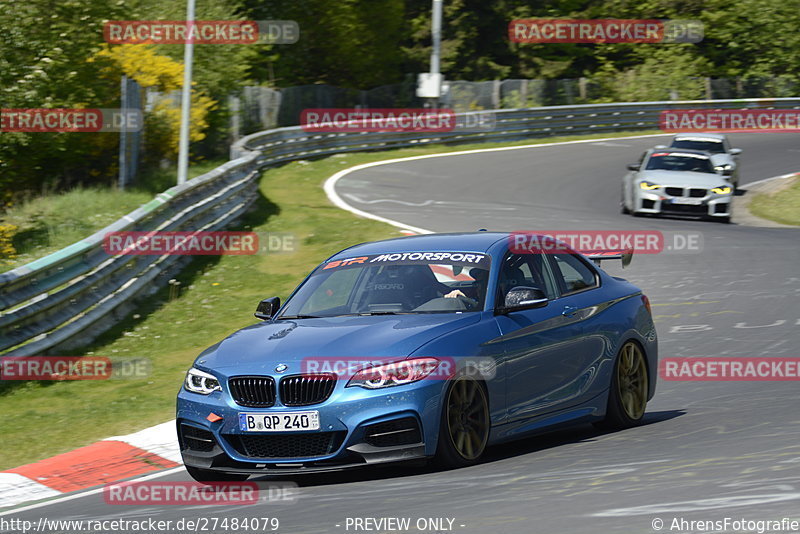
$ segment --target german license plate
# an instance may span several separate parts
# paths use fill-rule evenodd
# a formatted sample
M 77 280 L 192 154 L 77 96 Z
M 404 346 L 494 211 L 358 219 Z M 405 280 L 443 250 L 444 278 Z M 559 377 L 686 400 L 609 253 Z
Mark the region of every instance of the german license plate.
M 320 428 L 319 415 L 319 411 L 306 411 L 302 412 L 262 413 L 239 413 L 239 425 L 241 431 L 248 432 L 278 432 L 312 430 L 317 430 Z
M 702 199 L 690 198 L 675 198 L 671 200 L 673 204 L 694 205 L 702 205 Z

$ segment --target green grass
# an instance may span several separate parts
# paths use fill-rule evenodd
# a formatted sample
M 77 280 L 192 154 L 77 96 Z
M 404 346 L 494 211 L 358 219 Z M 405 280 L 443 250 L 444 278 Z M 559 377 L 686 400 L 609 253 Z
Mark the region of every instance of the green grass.
M 750 211 L 755 215 L 762 218 L 789 225 L 800 225 L 800 176 L 794 178 L 789 187 L 773 194 L 767 194 L 763 193 L 756 196 L 749 205 Z
M 12 259 L 0 259 L 0 272 L 12 269 L 38 259 L 80 240 L 103 228 L 152 199 L 154 195 L 174 185 L 176 172 L 173 168 L 151 172 L 143 177 L 137 185 L 124 191 L 100 187 L 88 188 L 80 187 L 62 193 L 34 198 L 21 202 L 0 215 L 2 221 L 19 227 L 12 240 L 17 255 Z M 224 161 L 210 161 L 191 166 L 188 173 L 190 178 L 204 173 L 224 163 Z
M 0 382 L 0 404 L 3 413 L 0 430 L 4 442 L 0 469 L 6 469 L 62 453 L 113 435 L 126 434 L 174 418 L 175 396 L 181 385 L 186 370 L 199 352 L 229 334 L 255 321 L 252 314 L 261 299 L 275 295 L 285 298 L 300 280 L 327 256 L 345 247 L 361 242 L 399 236 L 398 230 L 380 222 L 356 217 L 331 205 L 321 187 L 325 179 L 341 169 L 372 161 L 503 145 L 477 145 L 456 147 L 435 146 L 386 152 L 339 155 L 315 161 L 296 162 L 265 172 L 260 184 L 261 198 L 237 229 L 294 233 L 299 246 L 295 252 L 265 256 L 239 256 L 199 257 L 176 277 L 183 289 L 179 295 L 170 295 L 167 287 L 87 348 L 71 353 L 113 357 L 144 357 L 152 360 L 152 374 L 145 380 L 46 382 Z M 552 142 L 553 138 L 513 143 L 517 145 Z M 73 216 L 78 218 L 89 210 L 83 209 Z M 614 137 L 610 135 L 596 135 L 588 138 Z

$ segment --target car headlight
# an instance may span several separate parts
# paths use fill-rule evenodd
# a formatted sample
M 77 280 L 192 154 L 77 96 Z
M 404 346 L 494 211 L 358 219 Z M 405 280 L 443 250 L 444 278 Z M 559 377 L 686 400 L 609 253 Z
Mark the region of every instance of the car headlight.
M 727 186 L 722 186 L 720 187 L 712 188 L 711 192 L 718 194 L 727 194 L 731 193 L 732 189 L 731 187 Z
M 377 389 L 407 384 L 418 381 L 428 376 L 436 370 L 441 362 L 434 358 L 415 358 L 417 359 L 405 360 L 379 365 L 359 370 L 347 383 L 346 387 L 362 387 L 368 389 Z
M 221 391 L 221 387 L 217 378 L 210 374 L 195 368 L 191 368 L 187 373 L 184 384 L 185 389 L 192 392 L 207 395 L 215 391 Z
M 661 185 L 652 183 L 653 182 L 645 181 L 641 181 L 639 185 L 641 189 L 646 190 L 652 190 L 657 189 L 661 187 Z
M 725 164 L 718 165 L 714 167 L 716 171 L 728 171 L 732 169 L 732 165 L 727 163 Z

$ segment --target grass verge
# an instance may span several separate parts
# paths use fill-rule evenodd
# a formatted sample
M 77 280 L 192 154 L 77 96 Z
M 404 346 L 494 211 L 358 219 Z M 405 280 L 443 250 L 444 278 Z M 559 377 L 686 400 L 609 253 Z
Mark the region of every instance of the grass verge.
M 784 189 L 772 194 L 761 193 L 754 198 L 749 205 L 750 211 L 756 216 L 776 222 L 789 225 L 800 225 L 800 175 L 793 178 L 791 185 Z
M 296 252 L 263 256 L 198 257 L 177 278 L 183 289 L 179 295 L 171 294 L 166 287 L 87 348 L 71 354 L 80 355 L 146 357 L 152 361 L 152 374 L 144 380 L 45 382 L 0 382 L 0 405 L 4 414 L 0 426 L 4 444 L 0 471 L 62 453 L 113 435 L 126 434 L 174 418 L 175 395 L 181 386 L 185 371 L 200 351 L 236 330 L 255 322 L 252 313 L 260 299 L 276 295 L 285 298 L 306 274 L 329 255 L 345 247 L 361 242 L 399 236 L 398 230 L 384 223 L 356 217 L 331 205 L 321 187 L 326 178 L 343 168 L 379 160 L 498 146 L 513 146 L 579 139 L 592 139 L 659 132 L 631 133 L 531 140 L 510 144 L 488 144 L 452 147 L 433 146 L 384 152 L 343 154 L 314 161 L 301 161 L 265 171 L 260 184 L 260 200 L 237 228 L 262 232 L 290 232 L 295 234 L 298 245 Z
M 149 201 L 157 194 L 174 185 L 176 172 L 173 168 L 151 172 L 142 178 L 139 184 L 124 191 L 110 188 L 90 187 L 79 187 L 62 193 L 38 197 L 24 201 L 0 214 L 0 219 L 17 227 L 11 242 L 17 253 L 13 258 L 0 259 L 0 272 L 7 271 L 45 256 L 87 237 Z M 225 161 L 210 161 L 191 165 L 188 173 L 189 179 L 201 175 L 221 165 Z

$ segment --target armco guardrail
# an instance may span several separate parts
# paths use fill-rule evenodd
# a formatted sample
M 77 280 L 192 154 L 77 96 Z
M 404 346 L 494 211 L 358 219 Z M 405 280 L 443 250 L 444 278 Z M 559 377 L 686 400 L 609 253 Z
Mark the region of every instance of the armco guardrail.
M 276 164 L 346 152 L 377 150 L 424 145 L 514 141 L 540 137 L 657 129 L 660 111 L 671 109 L 800 109 L 800 98 L 761 99 L 604 104 L 474 112 L 459 114 L 458 123 L 466 124 L 486 113 L 494 114 L 493 129 L 467 131 L 462 128 L 442 133 L 396 132 L 344 133 L 308 133 L 297 127 L 282 128 L 258 133 L 245 137 L 231 147 L 231 161 L 210 172 L 160 194 L 152 201 L 84 240 L 39 260 L 0 275 L 0 351 L 9 356 L 39 355 L 87 343 L 131 310 L 137 300 L 153 292 L 188 261 L 187 256 L 109 256 L 102 248 L 103 237 L 109 232 L 139 230 L 215 230 L 229 225 L 243 214 L 256 197 L 259 170 Z
M 248 150 L 262 151 L 258 161 L 263 165 L 344 152 L 391 149 L 428 144 L 447 144 L 515 141 L 538 137 L 572 135 L 654 129 L 658 129 L 660 112 L 673 109 L 800 109 L 800 98 L 775 98 L 702 101 L 682 101 L 564 106 L 474 112 L 459 114 L 459 121 L 468 124 L 483 113 L 491 113 L 496 120 L 493 129 L 468 131 L 461 128 L 448 132 L 426 133 L 411 132 L 361 133 L 308 133 L 297 127 L 286 127 L 253 134 L 243 138 L 231 147 L 231 158 L 239 157 Z

